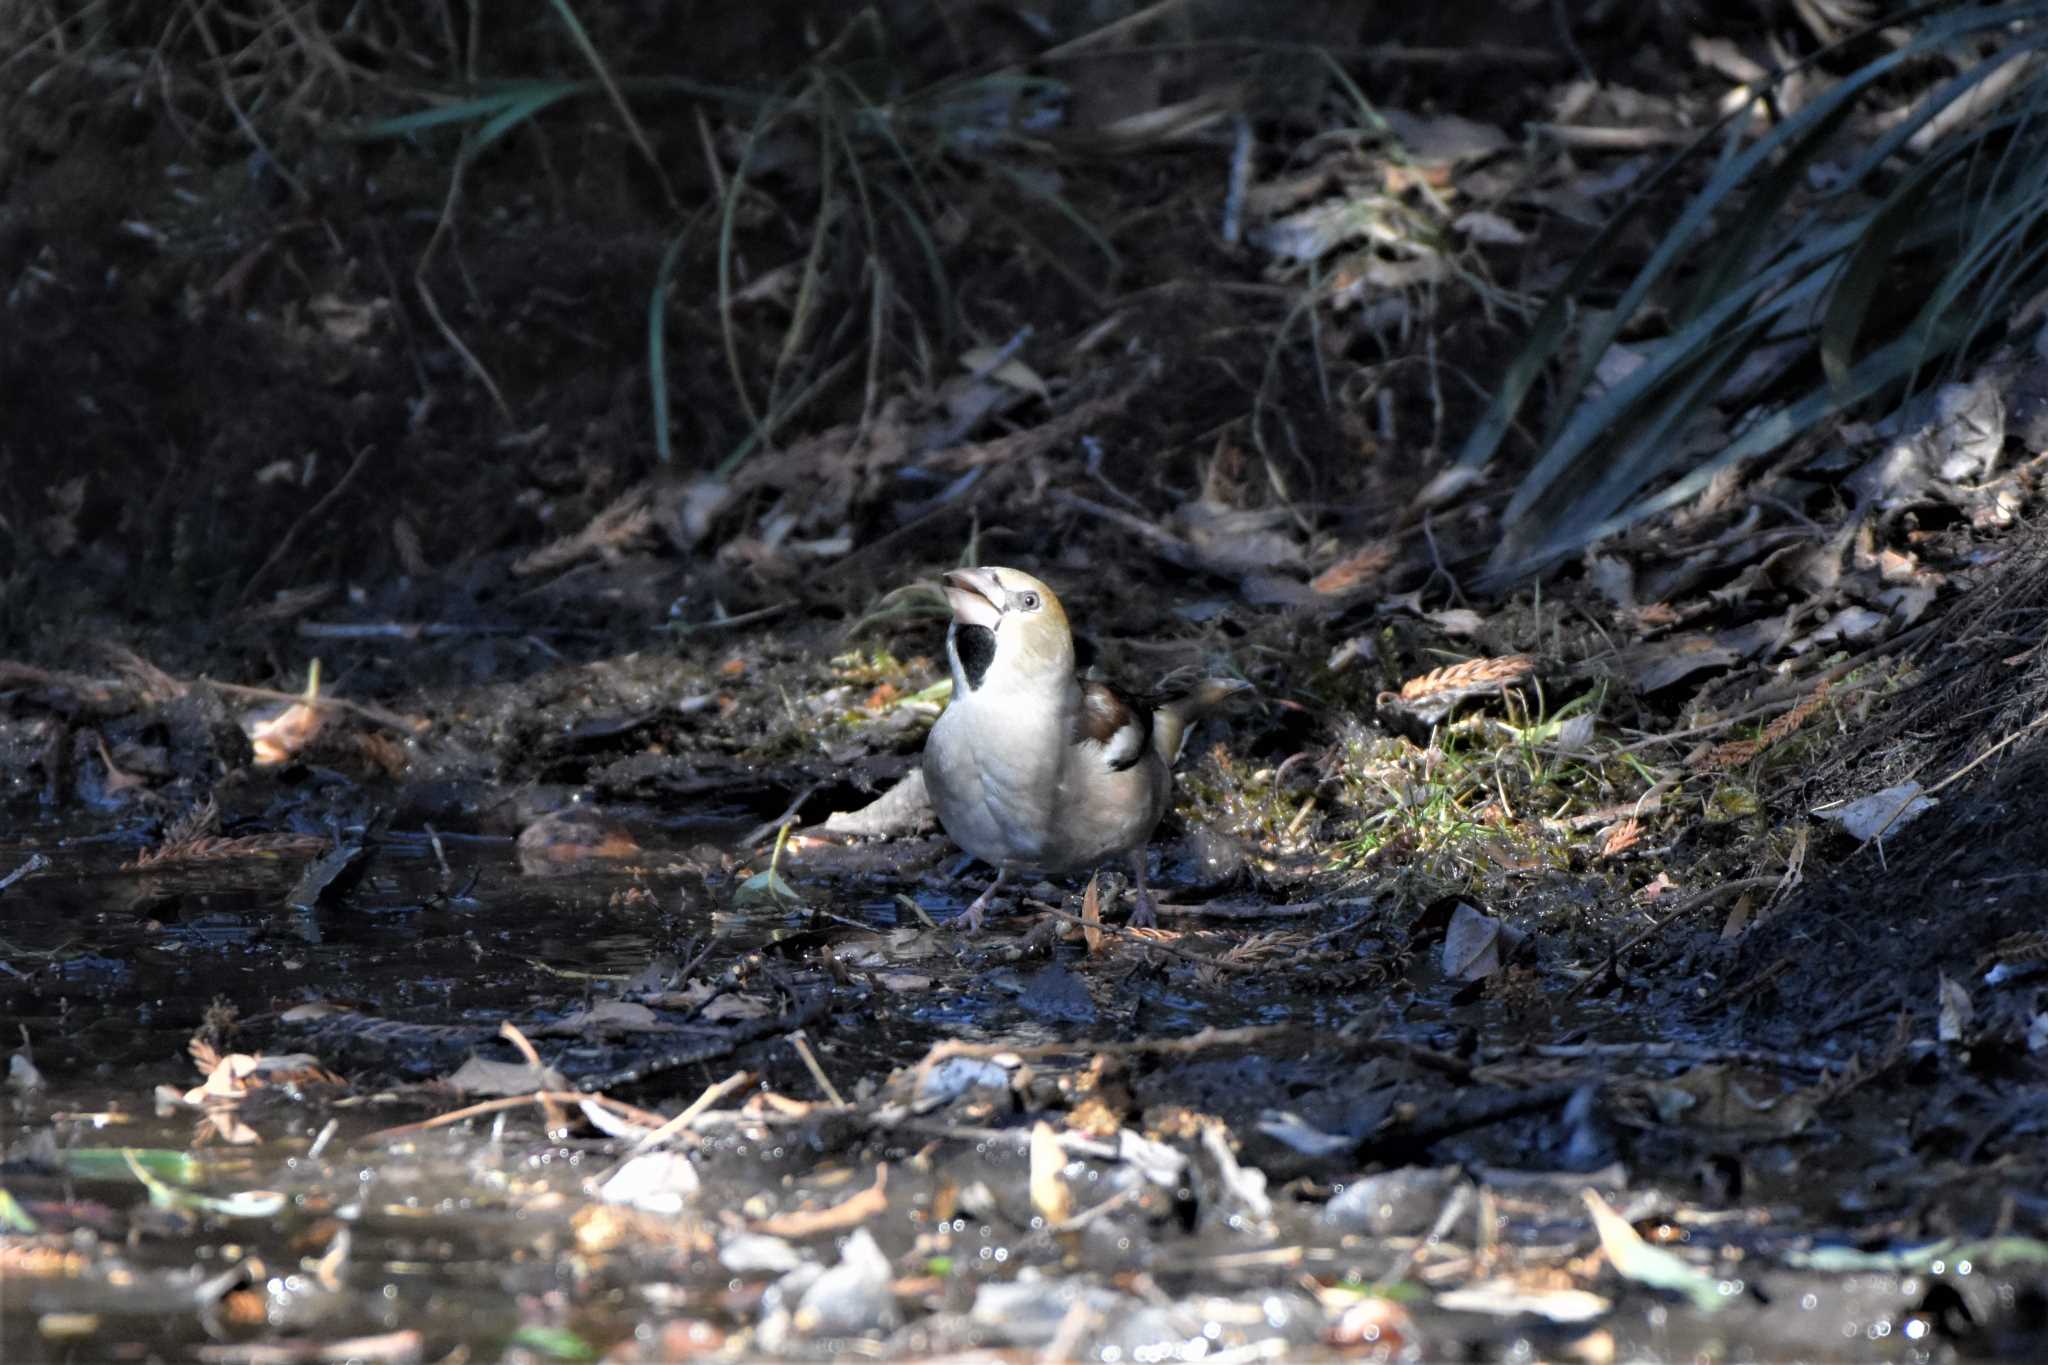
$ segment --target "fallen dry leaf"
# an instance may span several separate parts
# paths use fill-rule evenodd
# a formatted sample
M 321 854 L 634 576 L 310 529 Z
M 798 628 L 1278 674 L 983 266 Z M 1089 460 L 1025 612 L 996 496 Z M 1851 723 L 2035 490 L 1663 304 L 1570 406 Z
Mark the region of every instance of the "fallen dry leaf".
M 259 766 L 271 766 L 285 762 L 302 750 L 319 734 L 323 724 L 323 716 L 318 704 L 320 665 L 316 658 L 310 667 L 303 699 L 273 717 L 248 724 L 245 728 Z
M 877 1165 L 875 1181 L 871 1186 L 841 1202 L 823 1209 L 801 1211 L 777 1215 L 749 1224 L 752 1231 L 778 1237 L 796 1239 L 854 1228 L 886 1211 L 888 1167 L 887 1162 Z
M 1064 1223 L 1072 1214 L 1073 1197 L 1063 1174 L 1066 1159 L 1057 1135 L 1050 1125 L 1041 1120 L 1034 1124 L 1030 1140 L 1030 1160 L 1029 1189 L 1032 1206 L 1049 1226 Z

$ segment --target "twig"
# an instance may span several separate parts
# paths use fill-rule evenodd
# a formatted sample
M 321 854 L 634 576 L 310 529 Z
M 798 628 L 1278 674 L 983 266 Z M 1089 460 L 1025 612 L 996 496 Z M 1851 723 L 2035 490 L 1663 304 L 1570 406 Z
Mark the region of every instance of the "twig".
M 568 1091 L 536 1091 L 481 1102 L 425 1120 L 374 1131 L 355 1139 L 350 1145 L 355 1146 L 397 1138 L 452 1125 L 485 1115 L 524 1106 L 551 1102 L 567 1105 L 595 1104 L 624 1116 L 636 1125 L 652 1129 L 661 1127 L 664 1117 L 596 1092 Z
M 1144 541 L 1161 557 L 1182 568 L 1207 569 L 1203 558 L 1193 545 L 1143 519 L 1126 512 L 1062 490 L 1051 490 L 1048 495 L 1053 502 L 1107 521 Z
M 42 853 L 34 853 L 22 864 L 4 877 L 0 877 L 0 892 L 4 892 L 15 883 L 33 875 L 50 864 L 50 859 Z
M 1922 796 L 1931 797 L 1995 755 L 2009 745 L 2048 724 L 2048 714 L 2044 714 L 2022 728 L 2007 735 L 1995 743 L 1983 753 L 1938 782 L 1923 790 Z M 1892 819 L 1898 818 L 1896 811 Z
M 245 583 L 240 600 L 246 604 L 255 588 L 271 569 L 290 552 L 300 532 L 308 525 L 317 521 L 342 496 L 376 450 L 374 443 L 363 447 L 335 485 L 289 528 L 279 540 L 271 553 Z
M 795 824 L 799 809 L 822 789 L 824 783 L 814 783 L 795 797 L 781 814 L 747 832 L 734 846 L 740 848 L 751 848 L 789 824 Z
M 739 1071 L 707 1087 L 693 1102 L 677 1115 L 663 1123 L 637 1141 L 635 1150 L 644 1151 L 656 1146 L 689 1127 L 698 1117 L 734 1091 L 753 1083 L 755 1079 L 754 1072 Z
M 251 699 L 309 705 L 315 709 L 334 708 L 355 714 L 373 723 L 411 735 L 422 734 L 431 724 L 423 718 L 406 716 L 372 704 L 356 702 L 324 694 L 310 701 L 301 693 L 214 680 L 201 675 L 200 681 L 225 694 Z
M 498 1036 L 507 1041 L 518 1051 L 538 1078 L 544 1078 L 547 1068 L 537 1051 L 519 1028 L 508 1019 L 500 1023 Z M 562 1105 L 551 1099 L 543 1098 L 541 1102 L 546 1116 L 547 1131 L 551 1134 L 566 1134 L 570 1125 L 569 1113 Z
M 788 1035 L 788 1040 L 833 1106 L 841 1108 L 846 1107 L 846 1102 L 823 1070 L 807 1038 L 805 1030 L 800 1028 Z

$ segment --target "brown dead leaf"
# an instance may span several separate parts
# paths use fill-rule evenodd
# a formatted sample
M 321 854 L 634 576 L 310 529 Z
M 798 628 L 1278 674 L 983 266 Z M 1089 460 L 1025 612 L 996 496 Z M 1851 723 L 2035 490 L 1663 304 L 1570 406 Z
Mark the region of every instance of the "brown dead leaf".
M 321 663 L 315 658 L 309 668 L 306 686 L 300 700 L 279 713 L 266 719 L 244 723 L 258 766 L 270 766 L 283 763 L 302 751 L 321 731 L 325 722 L 319 699 Z
M 302 1053 L 261 1055 L 238 1053 L 222 1055 L 202 1039 L 195 1038 L 187 1047 L 198 1067 L 206 1075 L 203 1083 L 180 1096 L 187 1105 L 199 1105 L 239 1099 L 251 1091 L 278 1085 L 344 1085 L 342 1079 L 321 1067 L 315 1055 Z
M 700 1017 L 711 1022 L 758 1019 L 770 1016 L 775 1012 L 769 1005 L 756 997 L 738 994 L 724 994 L 710 1001 L 700 1010 Z
M 200 1119 L 194 1138 L 195 1145 L 205 1145 L 217 1140 L 229 1145 L 258 1145 L 263 1141 L 258 1131 L 242 1119 L 233 1106 L 217 1106 L 207 1109 Z
M 410 766 L 411 756 L 406 746 L 392 736 L 377 732 L 361 732 L 349 736 L 350 745 L 366 766 L 387 779 L 395 780 L 402 777 Z
M 854 1228 L 885 1212 L 888 1205 L 886 1188 L 889 1167 L 887 1162 L 878 1165 L 873 1185 L 841 1202 L 823 1209 L 794 1212 L 777 1215 L 750 1223 L 750 1231 L 792 1240 Z
M 1103 950 L 1104 936 L 1101 924 L 1101 910 L 1099 890 L 1099 872 L 1091 877 L 1085 888 L 1082 907 L 1083 937 L 1089 956 L 1097 955 Z
M 1070 1129 L 1098 1139 L 1113 1139 L 1123 1126 L 1121 1116 L 1099 1095 L 1090 1095 L 1077 1103 L 1069 1110 L 1066 1121 Z
M 1658 602 L 1645 605 L 1628 614 L 1627 618 L 1637 632 L 1647 632 L 1668 627 L 1677 623 L 1682 618 L 1677 609 L 1668 603 Z
M 582 810 L 551 813 L 540 818 L 521 831 L 515 844 L 522 872 L 530 876 L 557 876 L 575 872 L 594 862 L 625 860 L 641 855 L 642 850 L 629 832 L 602 824 L 598 812 Z
M 711 1228 L 698 1219 L 650 1214 L 630 1207 L 600 1202 L 584 1203 L 571 1218 L 577 1249 L 590 1256 L 623 1251 L 639 1253 L 656 1248 L 700 1254 L 715 1250 L 716 1238 Z
M 1746 893 L 1737 898 L 1723 926 L 1720 937 L 1723 942 L 1729 942 L 1741 936 L 1753 917 L 1755 908 L 1753 898 Z
M 1717 1063 L 1697 1065 L 1669 1081 L 1652 1084 L 1648 1088 L 1660 1111 L 1675 1119 L 1682 1115 L 1693 1123 L 1709 1128 L 1765 1130 L 1780 1133 L 1796 1133 L 1809 1126 L 1815 1115 L 1815 1099 L 1811 1093 L 1788 1088 L 1777 1079 Z

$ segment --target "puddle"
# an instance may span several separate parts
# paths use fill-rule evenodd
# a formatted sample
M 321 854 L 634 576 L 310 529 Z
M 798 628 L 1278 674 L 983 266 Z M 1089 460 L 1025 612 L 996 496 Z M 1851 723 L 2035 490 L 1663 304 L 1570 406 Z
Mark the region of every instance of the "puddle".
M 1318 936 L 1376 944 L 1400 931 L 1366 903 L 1278 928 L 1189 918 L 1160 951 L 1122 942 L 1093 957 L 1026 904 L 972 939 L 925 927 L 901 897 L 943 922 L 966 901 L 933 840 L 876 850 L 799 849 L 779 869 L 801 904 L 734 905 L 735 886 L 762 869 L 721 852 L 737 820 L 652 821 L 617 815 L 633 853 L 542 875 L 513 837 L 384 830 L 310 910 L 287 905 L 312 854 L 137 867 L 151 828 L 16 819 L 0 847 L 0 871 L 43 854 L 49 867 L 6 892 L 0 1009 L 59 1083 L 17 1094 L 6 1130 L 5 1188 L 40 1231 L 11 1245 L 17 1271 L 0 1280 L 0 1351 L 12 1359 L 166 1353 L 258 1361 L 235 1343 L 310 1338 L 374 1358 L 435 1359 L 460 1345 L 483 1357 L 665 1359 L 707 1348 L 804 1354 L 859 1336 L 896 1355 L 1005 1345 L 1110 1358 L 1230 1358 L 1338 1347 L 1388 1358 L 1717 1357 L 1926 1360 L 2038 1341 L 2039 1244 L 2017 1236 L 1915 1251 L 1842 1204 L 1892 1146 L 1883 1128 L 1763 1133 L 1770 1109 L 1831 1077 L 1735 1067 L 1723 1091 L 1699 1083 L 1712 1041 L 1674 1025 L 1643 1045 L 1640 1007 L 1474 993 L 1421 956 L 1371 989 L 1300 957 Z M 566 1086 L 667 1113 L 740 1067 L 758 1075 L 747 1110 L 715 1109 L 686 1134 L 690 1182 L 617 1202 L 600 1193 L 633 1162 L 627 1139 L 553 1133 L 524 1101 L 440 1129 L 404 1127 L 490 1098 L 445 1084 L 471 1058 L 519 1066 L 497 1024 L 514 1020 Z M 305 1052 L 319 1071 L 237 1096 L 234 1116 L 260 1145 L 195 1142 L 193 1036 L 227 1051 Z M 1594 1250 L 1581 1197 L 1595 1188 L 1643 1235 L 1684 1249 L 1677 1280 L 1611 1269 L 1542 1286 Z M 1758 1107 L 1740 1124 L 1657 1148 L 1658 1114 L 1730 1098 Z M 1063 1159 L 1034 1173 L 1031 1131 L 1046 1114 L 1065 1114 Z M 153 1199 L 119 1153 L 176 1166 Z M 988 1046 L 934 1071 L 917 1063 L 948 1039 Z M 632 1025 L 573 1022 L 638 999 L 653 1007 Z M 800 1022 L 816 1071 L 786 1037 Z M 1943 1196 L 1908 1170 L 1918 1199 Z

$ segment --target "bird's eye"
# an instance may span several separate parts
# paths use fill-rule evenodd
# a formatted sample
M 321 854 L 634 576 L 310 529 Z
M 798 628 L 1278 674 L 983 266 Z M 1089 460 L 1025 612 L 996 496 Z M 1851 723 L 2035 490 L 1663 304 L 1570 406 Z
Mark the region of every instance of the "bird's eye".
M 1040 595 L 1034 591 L 1025 591 L 1017 595 L 1017 603 L 1022 610 L 1029 612 L 1034 612 L 1040 609 L 1041 603 Z

